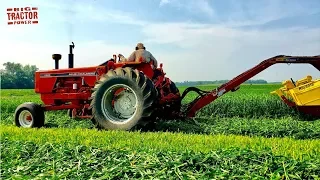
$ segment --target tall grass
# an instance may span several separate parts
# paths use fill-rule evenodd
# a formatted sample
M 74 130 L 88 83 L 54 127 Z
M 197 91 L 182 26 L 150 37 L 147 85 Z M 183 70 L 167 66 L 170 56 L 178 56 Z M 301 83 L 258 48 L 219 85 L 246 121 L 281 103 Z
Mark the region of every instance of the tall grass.
M 142 151 L 123 149 L 106 149 L 95 146 L 91 147 L 79 145 L 71 146 L 67 144 L 54 144 L 48 143 L 42 144 L 38 144 L 28 141 L 6 141 L 1 141 L 2 152 L 1 157 L 1 177 L 4 179 L 104 179 L 319 179 L 320 164 L 319 159 L 315 158 L 306 160 L 295 160 L 289 157 L 283 156 L 276 156 L 269 150 L 254 151 L 247 148 L 234 148 L 214 150 L 206 153 L 197 152 L 188 150 L 174 151 L 163 149 L 156 151 L 152 151 L 148 150 Z
M 190 133 L 215 134 L 226 134 L 249 135 L 254 135 L 268 137 L 284 137 L 289 136 L 297 139 L 320 138 L 320 121 L 311 121 L 309 122 L 301 120 L 293 110 L 287 107 L 276 97 L 269 93 L 280 86 L 278 85 L 243 85 L 238 91 L 228 93 L 207 106 L 198 112 L 196 122 L 186 120 L 182 121 L 172 121 L 158 122 L 152 126 L 142 130 L 153 131 L 180 131 Z M 13 114 L 16 107 L 21 103 L 31 101 L 41 103 L 39 95 L 34 93 L 34 90 L 1 90 L 1 120 L 0 124 L 4 125 L 13 124 Z M 94 128 L 90 120 L 70 119 L 67 115 L 66 110 L 54 112 L 46 112 L 46 118 L 45 127 L 50 128 L 54 127 L 67 128 Z M 195 97 L 195 93 L 191 93 L 186 99 L 184 103 L 189 102 Z M 212 90 L 217 86 L 198 86 L 204 90 Z M 180 87 L 181 93 L 186 87 Z
M 29 141 L 38 144 L 52 143 L 57 144 L 82 145 L 89 146 L 93 146 L 106 149 L 124 149 L 141 151 L 148 150 L 153 150 L 157 151 L 161 150 L 174 151 L 182 151 L 187 149 L 198 152 L 208 152 L 212 150 L 223 149 L 232 147 L 245 148 L 249 148 L 255 150 L 261 150 L 270 148 L 274 154 L 288 156 L 297 159 L 307 159 L 316 156 L 320 158 L 320 140 L 297 140 L 289 138 L 273 138 L 251 137 L 232 135 L 202 135 L 194 134 L 172 133 L 168 132 L 158 133 L 147 132 L 143 133 L 139 132 L 115 131 L 101 131 L 78 128 L 74 129 L 61 128 L 41 129 L 24 129 L 22 132 L 21 128 L 10 126 L 1 126 L 1 137 L 10 141 Z
M 128 132 L 118 131 L 99 131 L 93 128 L 91 121 L 78 119 L 71 119 L 67 116 L 66 111 L 46 112 L 46 122 L 44 128 L 36 129 L 24 129 L 13 126 L 13 114 L 16 107 L 23 102 L 34 102 L 41 103 L 39 96 L 32 90 L 1 90 L 1 121 L 0 125 L 1 143 L 1 179 L 43 179 L 47 178 L 58 179 L 121 179 L 125 178 L 140 179 L 149 178 L 168 179 L 287 179 L 319 179 L 320 165 L 320 121 L 301 121 L 295 112 L 288 108 L 277 98 L 268 93 L 279 87 L 278 85 L 243 85 L 241 89 L 233 93 L 228 93 L 199 111 L 194 121 L 189 119 L 182 121 L 160 121 L 150 127 L 144 128 L 140 131 L 133 130 Z M 184 103 L 189 102 L 194 98 L 196 94 L 190 94 Z M 215 86 L 200 86 L 201 89 L 208 90 L 215 88 Z
M 211 103 L 206 106 L 198 112 L 197 117 L 236 117 L 253 118 L 264 117 L 277 118 L 293 116 L 297 116 L 297 113 L 292 109 L 288 107 L 276 96 L 270 94 L 270 92 L 280 87 L 280 85 L 272 85 L 242 85 L 239 90 L 234 92 L 230 92 L 217 99 Z M 187 103 L 193 100 L 197 95 L 197 94 L 193 92 L 188 95 L 183 103 Z M 212 90 L 218 86 L 210 86 L 199 86 L 200 89 L 208 91 Z M 181 87 L 179 91 L 184 91 L 185 87 Z
M 277 85 L 243 85 L 238 91 L 234 92 L 230 92 L 219 98 L 199 111 L 196 117 L 235 117 L 254 118 L 263 117 L 278 118 L 292 116 L 297 115 L 292 109 L 287 107 L 279 98 L 275 96 L 270 94 L 270 92 L 280 87 Z M 16 107 L 21 103 L 31 101 L 41 103 L 40 96 L 34 93 L 34 90 L 1 90 L 1 113 L 13 113 Z M 186 98 L 183 102 L 184 103 L 190 102 L 196 97 L 197 93 L 191 92 Z M 200 89 L 205 90 L 211 90 L 217 87 L 215 86 L 199 86 Z M 181 92 L 187 87 L 180 87 Z

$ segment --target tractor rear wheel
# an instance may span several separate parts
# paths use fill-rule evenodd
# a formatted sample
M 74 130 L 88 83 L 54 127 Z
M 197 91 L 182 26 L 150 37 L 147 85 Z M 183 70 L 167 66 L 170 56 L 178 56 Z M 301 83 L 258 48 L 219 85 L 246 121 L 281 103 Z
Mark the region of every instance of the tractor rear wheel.
M 92 111 L 92 122 L 99 128 L 111 130 L 129 130 L 151 116 L 153 112 L 153 105 L 157 96 L 157 92 L 152 81 L 141 72 L 128 67 L 124 68 L 118 68 L 114 70 L 109 70 L 107 74 L 103 75 L 96 83 L 91 96 L 91 101 L 90 108 Z
M 44 126 L 45 116 L 44 111 L 41 106 L 41 105 L 35 103 L 29 102 L 25 103 L 24 103 L 18 106 L 15 111 L 15 125 L 19 127 L 30 128 L 36 127 L 40 128 L 40 127 Z

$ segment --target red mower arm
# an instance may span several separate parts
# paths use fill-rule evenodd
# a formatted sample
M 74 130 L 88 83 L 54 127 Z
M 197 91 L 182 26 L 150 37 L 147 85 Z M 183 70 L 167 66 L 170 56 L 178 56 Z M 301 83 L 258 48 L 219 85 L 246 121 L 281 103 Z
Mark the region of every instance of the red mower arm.
M 189 117 L 194 117 L 197 111 L 199 110 L 227 92 L 236 90 L 240 85 L 259 73 L 266 69 L 274 64 L 281 63 L 311 64 L 320 71 L 320 56 L 290 56 L 280 55 L 264 60 L 259 64 L 245 72 L 234 78 L 228 82 L 213 90 L 208 92 L 202 93 L 205 92 L 198 89 L 200 96 L 193 101 L 187 105 L 186 114 Z M 190 91 L 195 91 L 196 88 L 191 87 L 190 89 L 186 89 L 182 96 L 182 98 Z

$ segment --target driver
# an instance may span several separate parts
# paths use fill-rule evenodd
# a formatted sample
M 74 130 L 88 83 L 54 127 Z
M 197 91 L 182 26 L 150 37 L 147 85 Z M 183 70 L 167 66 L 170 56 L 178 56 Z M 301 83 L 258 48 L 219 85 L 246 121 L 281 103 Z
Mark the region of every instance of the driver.
M 127 59 L 121 54 L 117 55 L 119 56 L 121 61 L 136 62 L 140 62 L 141 57 L 142 59 L 142 61 L 145 62 L 150 63 L 148 62 L 153 61 L 153 67 L 151 68 L 156 69 L 158 64 L 158 63 L 156 59 L 154 57 L 150 52 L 146 50 L 145 46 L 141 43 L 138 43 L 136 47 L 134 52 L 132 52 L 132 53 L 128 59 Z

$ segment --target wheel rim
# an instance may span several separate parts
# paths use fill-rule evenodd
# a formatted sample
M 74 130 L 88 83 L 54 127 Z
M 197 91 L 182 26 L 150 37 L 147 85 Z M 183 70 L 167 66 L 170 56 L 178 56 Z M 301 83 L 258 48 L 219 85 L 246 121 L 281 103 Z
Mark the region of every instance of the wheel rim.
M 101 106 L 103 114 L 107 119 L 115 123 L 122 124 L 127 122 L 131 120 L 132 118 L 136 113 L 137 109 L 138 99 L 136 94 L 133 89 L 128 86 L 124 84 L 118 84 L 112 86 L 107 89 L 103 95 L 101 103 Z
M 19 122 L 22 127 L 31 127 L 33 122 L 33 117 L 31 113 L 27 110 L 23 110 L 19 115 Z

